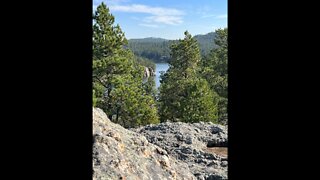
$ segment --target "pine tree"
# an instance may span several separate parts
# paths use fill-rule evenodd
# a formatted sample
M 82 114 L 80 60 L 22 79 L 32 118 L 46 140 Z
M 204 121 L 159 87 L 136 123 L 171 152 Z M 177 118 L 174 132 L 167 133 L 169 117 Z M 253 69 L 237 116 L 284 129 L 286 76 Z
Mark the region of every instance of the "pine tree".
M 125 127 L 135 127 L 135 126 L 158 122 L 156 107 L 152 97 L 148 95 L 142 85 L 143 71 L 143 67 L 134 61 L 134 56 L 132 52 L 124 47 L 127 43 L 127 42 L 125 37 L 119 26 L 113 26 L 114 20 L 114 16 L 109 11 L 106 5 L 103 3 L 98 6 L 94 16 L 93 35 L 93 104 L 104 110 L 108 116 L 110 120 L 120 124 Z
M 122 50 L 122 46 L 127 45 L 127 40 L 119 25 L 113 26 L 115 18 L 114 17 L 110 12 L 106 5 L 102 2 L 97 8 L 96 12 L 93 16 L 94 23 L 93 28 L 93 59 L 100 59 L 109 55 L 111 55 L 115 54 L 120 50 Z
M 217 46 L 217 48 L 213 49 L 206 58 L 202 61 L 201 72 L 203 77 L 207 80 L 209 84 L 211 89 L 216 92 L 219 96 L 218 101 L 218 109 L 219 122 L 225 124 L 227 123 L 228 113 L 227 114 L 228 91 L 228 55 L 227 28 L 221 29 L 216 30 L 215 43 Z
M 194 122 L 207 121 L 215 122 L 217 118 L 217 113 L 216 94 L 212 91 L 210 89 L 207 82 L 198 75 L 198 64 L 201 59 L 200 53 L 197 41 L 186 31 L 184 40 L 179 40 L 179 43 L 172 45 L 171 50 L 171 59 L 169 62 L 169 69 L 162 77 L 160 88 L 159 103 L 159 109 L 160 117 L 162 122 L 167 120 L 174 121 Z

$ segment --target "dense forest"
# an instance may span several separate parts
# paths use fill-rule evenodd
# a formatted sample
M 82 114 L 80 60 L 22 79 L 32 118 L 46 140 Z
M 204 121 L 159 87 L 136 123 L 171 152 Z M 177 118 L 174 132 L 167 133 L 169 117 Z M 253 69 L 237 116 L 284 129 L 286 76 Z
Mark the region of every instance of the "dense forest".
M 119 25 L 114 25 L 115 18 L 110 12 L 106 5 L 103 3 L 98 6 L 96 11 L 93 16 L 93 105 L 104 110 L 111 121 L 120 124 L 125 127 L 135 127 L 148 124 L 169 121 L 175 121 L 192 122 L 207 121 L 224 124 L 227 124 L 227 103 L 228 95 L 227 91 L 228 87 L 227 80 L 228 76 L 227 65 L 227 52 L 228 48 L 227 41 L 227 28 L 223 29 L 219 29 L 212 33 L 205 35 L 213 38 L 206 42 L 207 38 L 203 36 L 197 36 L 193 37 L 187 30 L 184 34 L 185 38 L 173 41 L 157 38 L 149 38 L 141 40 L 132 40 L 128 42 L 123 33 Z M 149 66 L 154 67 L 154 63 L 150 62 L 148 59 L 155 61 L 166 61 L 170 58 L 168 71 L 162 75 L 161 86 L 160 84 L 159 93 L 156 93 L 154 80 L 150 77 L 146 82 L 143 76 L 144 66 Z M 200 41 L 202 41 L 202 45 L 211 50 L 202 50 Z M 136 50 L 140 48 L 145 54 L 139 54 Z
M 132 50 L 135 55 L 150 59 L 151 60 L 155 62 L 168 62 L 170 58 L 170 48 L 173 44 L 178 42 L 178 40 L 168 40 L 160 38 L 155 38 L 149 37 L 151 38 L 135 39 L 130 39 L 128 45 L 128 47 Z M 210 51 L 210 50 L 215 48 L 216 44 L 214 43 L 215 33 L 216 32 L 212 32 L 205 35 L 198 35 L 194 36 L 194 39 L 196 39 L 199 46 L 201 55 L 203 56 L 207 55 Z

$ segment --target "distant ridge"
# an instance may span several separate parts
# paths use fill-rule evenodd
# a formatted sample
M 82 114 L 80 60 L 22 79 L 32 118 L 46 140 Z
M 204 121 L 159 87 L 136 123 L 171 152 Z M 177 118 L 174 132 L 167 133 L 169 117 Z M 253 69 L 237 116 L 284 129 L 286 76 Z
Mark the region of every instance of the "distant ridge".
M 129 39 L 129 41 L 134 42 L 160 42 L 169 41 L 169 40 L 161 38 L 151 37 L 146 37 L 148 38 L 143 38 Z
M 176 40 L 170 40 L 162 38 L 152 37 L 148 37 L 146 38 L 139 38 L 131 39 L 127 40 L 129 41 L 128 47 L 138 56 L 142 56 L 141 57 L 147 58 L 155 62 L 166 62 L 169 60 L 170 52 L 170 45 L 178 41 Z M 214 42 L 215 32 L 209 32 L 209 33 L 202 35 L 203 34 L 193 36 L 198 41 L 202 55 L 207 55 L 210 51 L 212 49 L 216 47 L 215 43 Z

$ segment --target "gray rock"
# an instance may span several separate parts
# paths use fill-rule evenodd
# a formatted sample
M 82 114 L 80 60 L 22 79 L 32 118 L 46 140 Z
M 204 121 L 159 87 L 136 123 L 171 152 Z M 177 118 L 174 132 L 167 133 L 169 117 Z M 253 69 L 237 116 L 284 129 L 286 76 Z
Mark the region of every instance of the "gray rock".
M 207 143 L 207 147 L 216 147 L 217 145 L 217 139 L 211 139 L 213 140 L 209 140 Z
M 212 134 L 216 134 L 224 131 L 219 127 L 212 127 L 211 130 Z
M 130 130 L 141 134 L 145 136 L 149 142 L 167 150 L 168 154 L 182 162 L 187 163 L 190 170 L 198 179 L 227 179 L 227 158 L 218 154 L 213 153 L 209 148 L 218 146 L 227 147 L 228 137 L 227 126 L 224 126 L 206 122 L 192 123 L 194 124 L 179 122 L 168 122 L 155 125 L 153 125 L 152 129 L 148 126 Z M 160 137 L 161 141 L 154 141 L 154 139 L 159 139 Z M 221 162 L 223 158 L 224 162 Z
M 228 163 L 228 161 L 222 161 L 221 164 L 222 167 L 227 167 Z
M 224 180 L 225 178 L 221 176 L 212 174 L 213 175 L 209 175 L 206 179 L 207 180 Z
M 179 134 L 176 134 L 175 136 L 178 141 L 184 141 L 184 139 L 183 135 Z
M 193 151 L 193 149 L 189 147 L 182 147 L 181 150 L 182 153 L 187 154 L 191 154 Z
M 185 141 L 186 144 L 192 144 L 193 140 L 192 142 L 192 137 L 190 136 L 188 136 Z
M 139 179 L 169 180 L 174 179 L 186 179 L 195 180 L 196 178 L 191 172 L 188 164 L 178 160 L 162 148 L 153 144 L 149 143 L 150 139 L 147 138 L 135 132 L 126 129 L 110 121 L 102 110 L 95 108 L 93 110 L 93 150 L 92 154 L 93 158 L 93 180 L 99 180 L 122 179 L 130 180 Z M 149 126 L 150 131 L 157 131 L 159 127 Z M 158 140 L 160 136 L 153 139 Z M 157 143 L 163 142 L 161 141 L 154 141 Z

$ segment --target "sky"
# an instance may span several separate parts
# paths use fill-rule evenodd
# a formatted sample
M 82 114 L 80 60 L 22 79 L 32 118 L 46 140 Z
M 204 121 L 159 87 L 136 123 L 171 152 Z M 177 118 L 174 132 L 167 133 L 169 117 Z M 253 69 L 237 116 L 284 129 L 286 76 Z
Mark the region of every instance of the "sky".
M 93 10 L 95 11 L 96 7 L 103 2 L 109 7 L 110 11 L 115 17 L 115 24 L 119 24 L 127 39 L 143 38 L 150 37 L 156 37 L 168 39 L 179 39 L 184 37 L 184 31 L 188 30 L 191 35 L 206 34 L 215 30 L 215 29 L 227 27 L 227 0 L 93 0 Z

